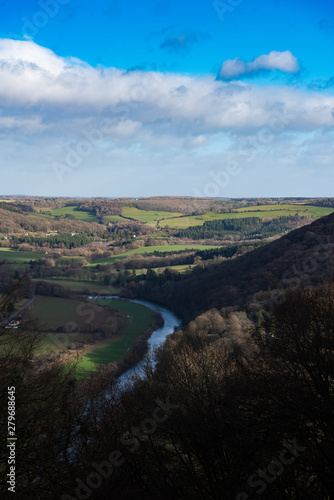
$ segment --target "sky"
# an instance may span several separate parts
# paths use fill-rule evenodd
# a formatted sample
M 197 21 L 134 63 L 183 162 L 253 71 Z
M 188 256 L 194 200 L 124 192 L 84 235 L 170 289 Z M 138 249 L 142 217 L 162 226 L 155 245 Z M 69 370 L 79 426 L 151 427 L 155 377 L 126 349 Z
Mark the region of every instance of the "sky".
M 326 0 L 199 0 L 195 1 L 175 0 L 98 0 L 2 0 L 0 8 L 0 195 L 133 197 L 162 195 L 220 197 L 333 197 L 334 109 L 334 4 Z

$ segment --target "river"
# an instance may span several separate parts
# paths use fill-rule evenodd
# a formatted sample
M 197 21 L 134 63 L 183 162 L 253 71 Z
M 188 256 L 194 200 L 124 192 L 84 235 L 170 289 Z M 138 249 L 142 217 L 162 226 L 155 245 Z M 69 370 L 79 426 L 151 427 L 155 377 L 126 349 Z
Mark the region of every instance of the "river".
M 174 333 L 174 329 L 180 327 L 181 321 L 173 312 L 163 306 L 144 300 L 130 299 L 125 299 L 121 297 L 113 295 L 108 296 L 90 296 L 89 299 L 109 299 L 128 300 L 128 301 L 146 306 L 160 314 L 164 320 L 164 325 L 153 332 L 148 340 L 148 350 L 143 359 L 118 377 L 118 383 L 122 386 L 132 382 L 132 378 L 134 375 L 143 377 L 143 367 L 147 359 L 152 357 L 155 349 L 163 345 L 168 335 Z M 155 363 L 153 358 L 153 368 Z

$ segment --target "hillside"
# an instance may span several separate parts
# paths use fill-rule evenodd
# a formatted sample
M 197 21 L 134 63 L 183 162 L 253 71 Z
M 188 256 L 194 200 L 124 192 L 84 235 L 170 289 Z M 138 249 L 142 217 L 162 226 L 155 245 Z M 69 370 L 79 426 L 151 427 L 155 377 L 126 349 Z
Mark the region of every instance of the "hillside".
M 27 212 L 21 212 L 15 208 L 10 207 L 5 209 L 0 206 L 0 233 L 6 234 L 21 233 L 26 231 L 33 232 L 47 232 L 51 230 L 55 230 L 63 232 L 76 232 L 89 233 L 101 231 L 101 225 L 97 223 L 86 222 L 79 220 L 61 219 L 63 220 L 49 220 L 28 214 Z
M 172 275 L 166 282 L 166 277 L 156 278 L 143 284 L 136 289 L 136 295 L 165 304 L 171 307 L 187 321 L 209 308 L 219 308 L 229 306 L 236 306 L 244 308 L 257 301 L 273 300 L 274 292 L 269 290 L 276 288 L 298 287 L 302 285 L 312 284 L 316 285 L 327 280 L 333 279 L 334 269 L 334 213 L 295 230 L 269 244 L 254 250 L 238 258 L 212 266 L 207 269 L 197 269 L 189 276 L 175 281 Z

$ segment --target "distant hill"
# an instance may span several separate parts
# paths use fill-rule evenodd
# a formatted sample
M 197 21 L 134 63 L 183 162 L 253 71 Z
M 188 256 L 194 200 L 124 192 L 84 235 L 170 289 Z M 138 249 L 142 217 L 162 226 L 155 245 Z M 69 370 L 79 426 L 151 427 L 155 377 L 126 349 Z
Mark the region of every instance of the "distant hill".
M 296 287 L 309 284 L 317 285 L 326 281 L 334 281 L 334 213 L 315 221 L 311 224 L 292 231 L 278 240 L 259 248 L 240 257 L 205 269 L 197 269 L 192 275 L 176 280 L 170 279 L 164 282 L 162 277 L 142 285 L 136 293 L 143 297 L 162 303 L 171 307 L 187 321 L 195 316 L 213 307 L 218 308 L 230 306 L 237 306 L 244 309 L 248 307 L 251 302 L 274 298 L 275 294 L 269 290 L 279 288 Z
M 49 220 L 29 215 L 26 211 L 21 211 L 19 207 L 4 203 L 5 206 L 0 205 L 0 233 L 6 234 L 21 233 L 26 231 L 33 232 L 48 232 L 51 230 L 56 230 L 65 233 L 74 232 L 78 233 L 79 232 L 90 234 L 95 231 L 97 232 L 101 231 L 101 225 L 97 223 L 90 223 L 77 220 L 72 220 L 64 219 L 59 221 Z

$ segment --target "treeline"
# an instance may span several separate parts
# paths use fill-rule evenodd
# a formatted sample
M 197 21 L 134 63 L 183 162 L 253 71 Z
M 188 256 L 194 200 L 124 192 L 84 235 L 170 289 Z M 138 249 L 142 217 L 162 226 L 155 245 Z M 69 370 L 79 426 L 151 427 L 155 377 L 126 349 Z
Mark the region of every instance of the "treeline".
M 115 240 L 123 240 L 129 242 L 133 238 L 134 234 L 136 237 L 140 235 L 149 235 L 153 234 L 156 230 L 152 227 L 140 222 L 134 221 L 124 220 L 124 222 L 119 222 L 116 224 L 108 224 L 107 229 L 109 233 L 111 238 Z
M 69 234 L 62 234 L 43 237 L 39 237 L 27 236 L 16 237 L 16 236 L 11 239 L 11 245 L 14 246 L 24 243 L 40 247 L 57 248 L 64 248 L 68 249 L 77 248 L 88 244 L 94 239 L 82 233 L 73 235 Z
M 325 198 L 321 199 L 317 199 L 311 203 L 313 204 L 311 205 L 322 207 L 330 207 L 330 208 L 334 207 L 334 198 Z
M 121 204 L 112 200 L 96 200 L 92 200 L 86 201 L 77 208 L 82 211 L 88 211 L 98 217 L 102 217 L 105 215 L 121 215 Z
M 11 203 L 0 202 L 0 209 L 5 210 L 12 212 L 20 213 L 22 211 L 15 205 L 14 205 Z
M 250 217 L 207 221 L 201 226 L 195 226 L 180 230 L 175 236 L 181 238 L 187 238 L 195 240 L 204 239 L 219 239 L 223 238 L 231 233 L 238 233 L 241 238 L 252 238 L 261 239 L 283 233 L 291 229 L 293 225 L 301 219 L 297 214 L 292 216 L 285 216 L 266 221 L 258 217 Z
M 230 208 L 236 204 L 231 200 L 205 199 L 185 197 L 153 197 L 151 198 L 145 198 L 137 200 L 131 200 L 131 205 L 141 210 L 173 212 L 184 214 L 191 214 L 198 211 L 204 212 L 215 211 L 220 211 L 225 207 Z

